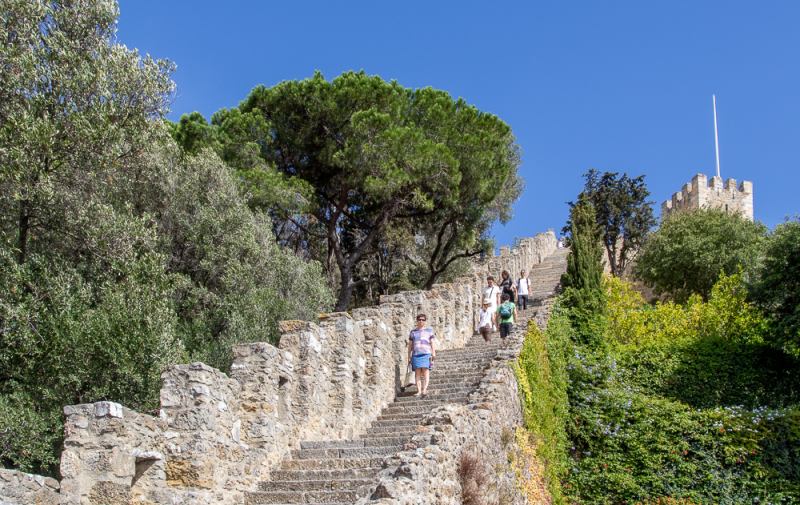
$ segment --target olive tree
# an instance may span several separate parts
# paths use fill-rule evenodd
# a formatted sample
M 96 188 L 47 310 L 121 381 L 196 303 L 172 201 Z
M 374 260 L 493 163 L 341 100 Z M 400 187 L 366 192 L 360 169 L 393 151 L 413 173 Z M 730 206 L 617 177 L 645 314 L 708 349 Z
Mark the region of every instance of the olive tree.
M 71 172 L 90 169 L 97 173 L 126 161 L 148 147 L 166 131 L 153 120 L 164 117 L 174 85 L 169 76 L 174 66 L 167 61 L 144 57 L 116 42 L 117 3 L 105 0 L 38 1 L 22 0 L 6 0 L 0 16 L 0 178 L 5 232 L 13 238 L 19 264 L 26 261 L 30 243 L 39 228 L 46 226 L 54 198 L 53 179 Z

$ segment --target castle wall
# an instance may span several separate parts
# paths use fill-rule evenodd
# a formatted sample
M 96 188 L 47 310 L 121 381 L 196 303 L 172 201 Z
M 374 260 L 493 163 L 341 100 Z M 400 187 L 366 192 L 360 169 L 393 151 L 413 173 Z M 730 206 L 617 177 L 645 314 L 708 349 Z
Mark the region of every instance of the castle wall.
M 263 342 L 233 346 L 234 360 L 230 376 L 201 363 L 167 367 L 162 373 L 161 408 L 159 418 L 141 414 L 112 402 L 66 406 L 65 441 L 61 464 L 60 504 L 96 503 L 221 504 L 243 503 L 243 491 L 252 490 L 257 482 L 267 479 L 271 469 L 302 441 L 349 439 L 365 429 L 394 397 L 406 364 L 407 339 L 417 313 L 426 313 L 439 349 L 461 348 L 475 332 L 481 290 L 489 273 L 498 279 L 503 268 L 516 277 L 520 269 L 529 269 L 557 249 L 553 229 L 522 241 L 516 248 L 502 247 L 499 255 L 474 262 L 471 274 L 452 283 L 435 285 L 431 291 L 410 291 L 382 297 L 379 306 L 320 316 L 318 322 L 284 321 L 280 323 L 281 338 L 278 347 Z M 19 482 L 0 479 L 0 498 Z M 56 491 L 35 489 L 51 495 Z
M 693 177 L 692 182 L 684 185 L 681 191 L 673 194 L 672 199 L 662 203 L 662 218 L 679 211 L 689 211 L 702 208 L 718 208 L 732 213 L 737 211 L 749 220 L 754 220 L 753 205 L 753 183 L 749 181 L 743 181 L 737 186 L 736 179 L 728 179 L 723 182 L 721 177 L 713 176 L 709 182 L 704 174 L 698 174 Z

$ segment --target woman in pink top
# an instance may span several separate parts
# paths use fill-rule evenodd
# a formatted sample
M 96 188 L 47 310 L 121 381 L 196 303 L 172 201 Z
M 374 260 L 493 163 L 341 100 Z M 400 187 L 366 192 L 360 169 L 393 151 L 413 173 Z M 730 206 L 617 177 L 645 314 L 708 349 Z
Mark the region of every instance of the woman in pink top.
M 417 396 L 425 396 L 427 391 L 431 361 L 435 359 L 434 335 L 431 329 L 425 327 L 426 323 L 426 314 L 418 314 L 417 319 L 417 329 L 411 331 L 409 336 L 408 357 L 408 361 L 415 373 L 417 389 Z

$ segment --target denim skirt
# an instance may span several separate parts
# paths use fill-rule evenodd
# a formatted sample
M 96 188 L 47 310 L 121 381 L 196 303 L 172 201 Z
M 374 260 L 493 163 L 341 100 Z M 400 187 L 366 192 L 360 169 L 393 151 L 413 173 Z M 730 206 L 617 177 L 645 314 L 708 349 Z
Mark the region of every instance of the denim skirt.
M 416 355 L 412 355 L 412 370 L 415 370 L 419 368 L 430 368 L 430 361 L 431 355 L 429 352 L 428 354 Z

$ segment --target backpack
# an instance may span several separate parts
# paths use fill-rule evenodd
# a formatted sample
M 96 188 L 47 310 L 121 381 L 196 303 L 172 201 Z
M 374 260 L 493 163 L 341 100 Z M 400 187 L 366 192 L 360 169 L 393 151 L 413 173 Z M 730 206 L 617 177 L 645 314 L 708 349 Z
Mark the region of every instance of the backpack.
M 504 302 L 506 303 L 501 304 L 500 308 L 500 312 L 499 312 L 502 318 L 508 318 L 512 316 L 513 312 L 513 306 L 508 302 Z

